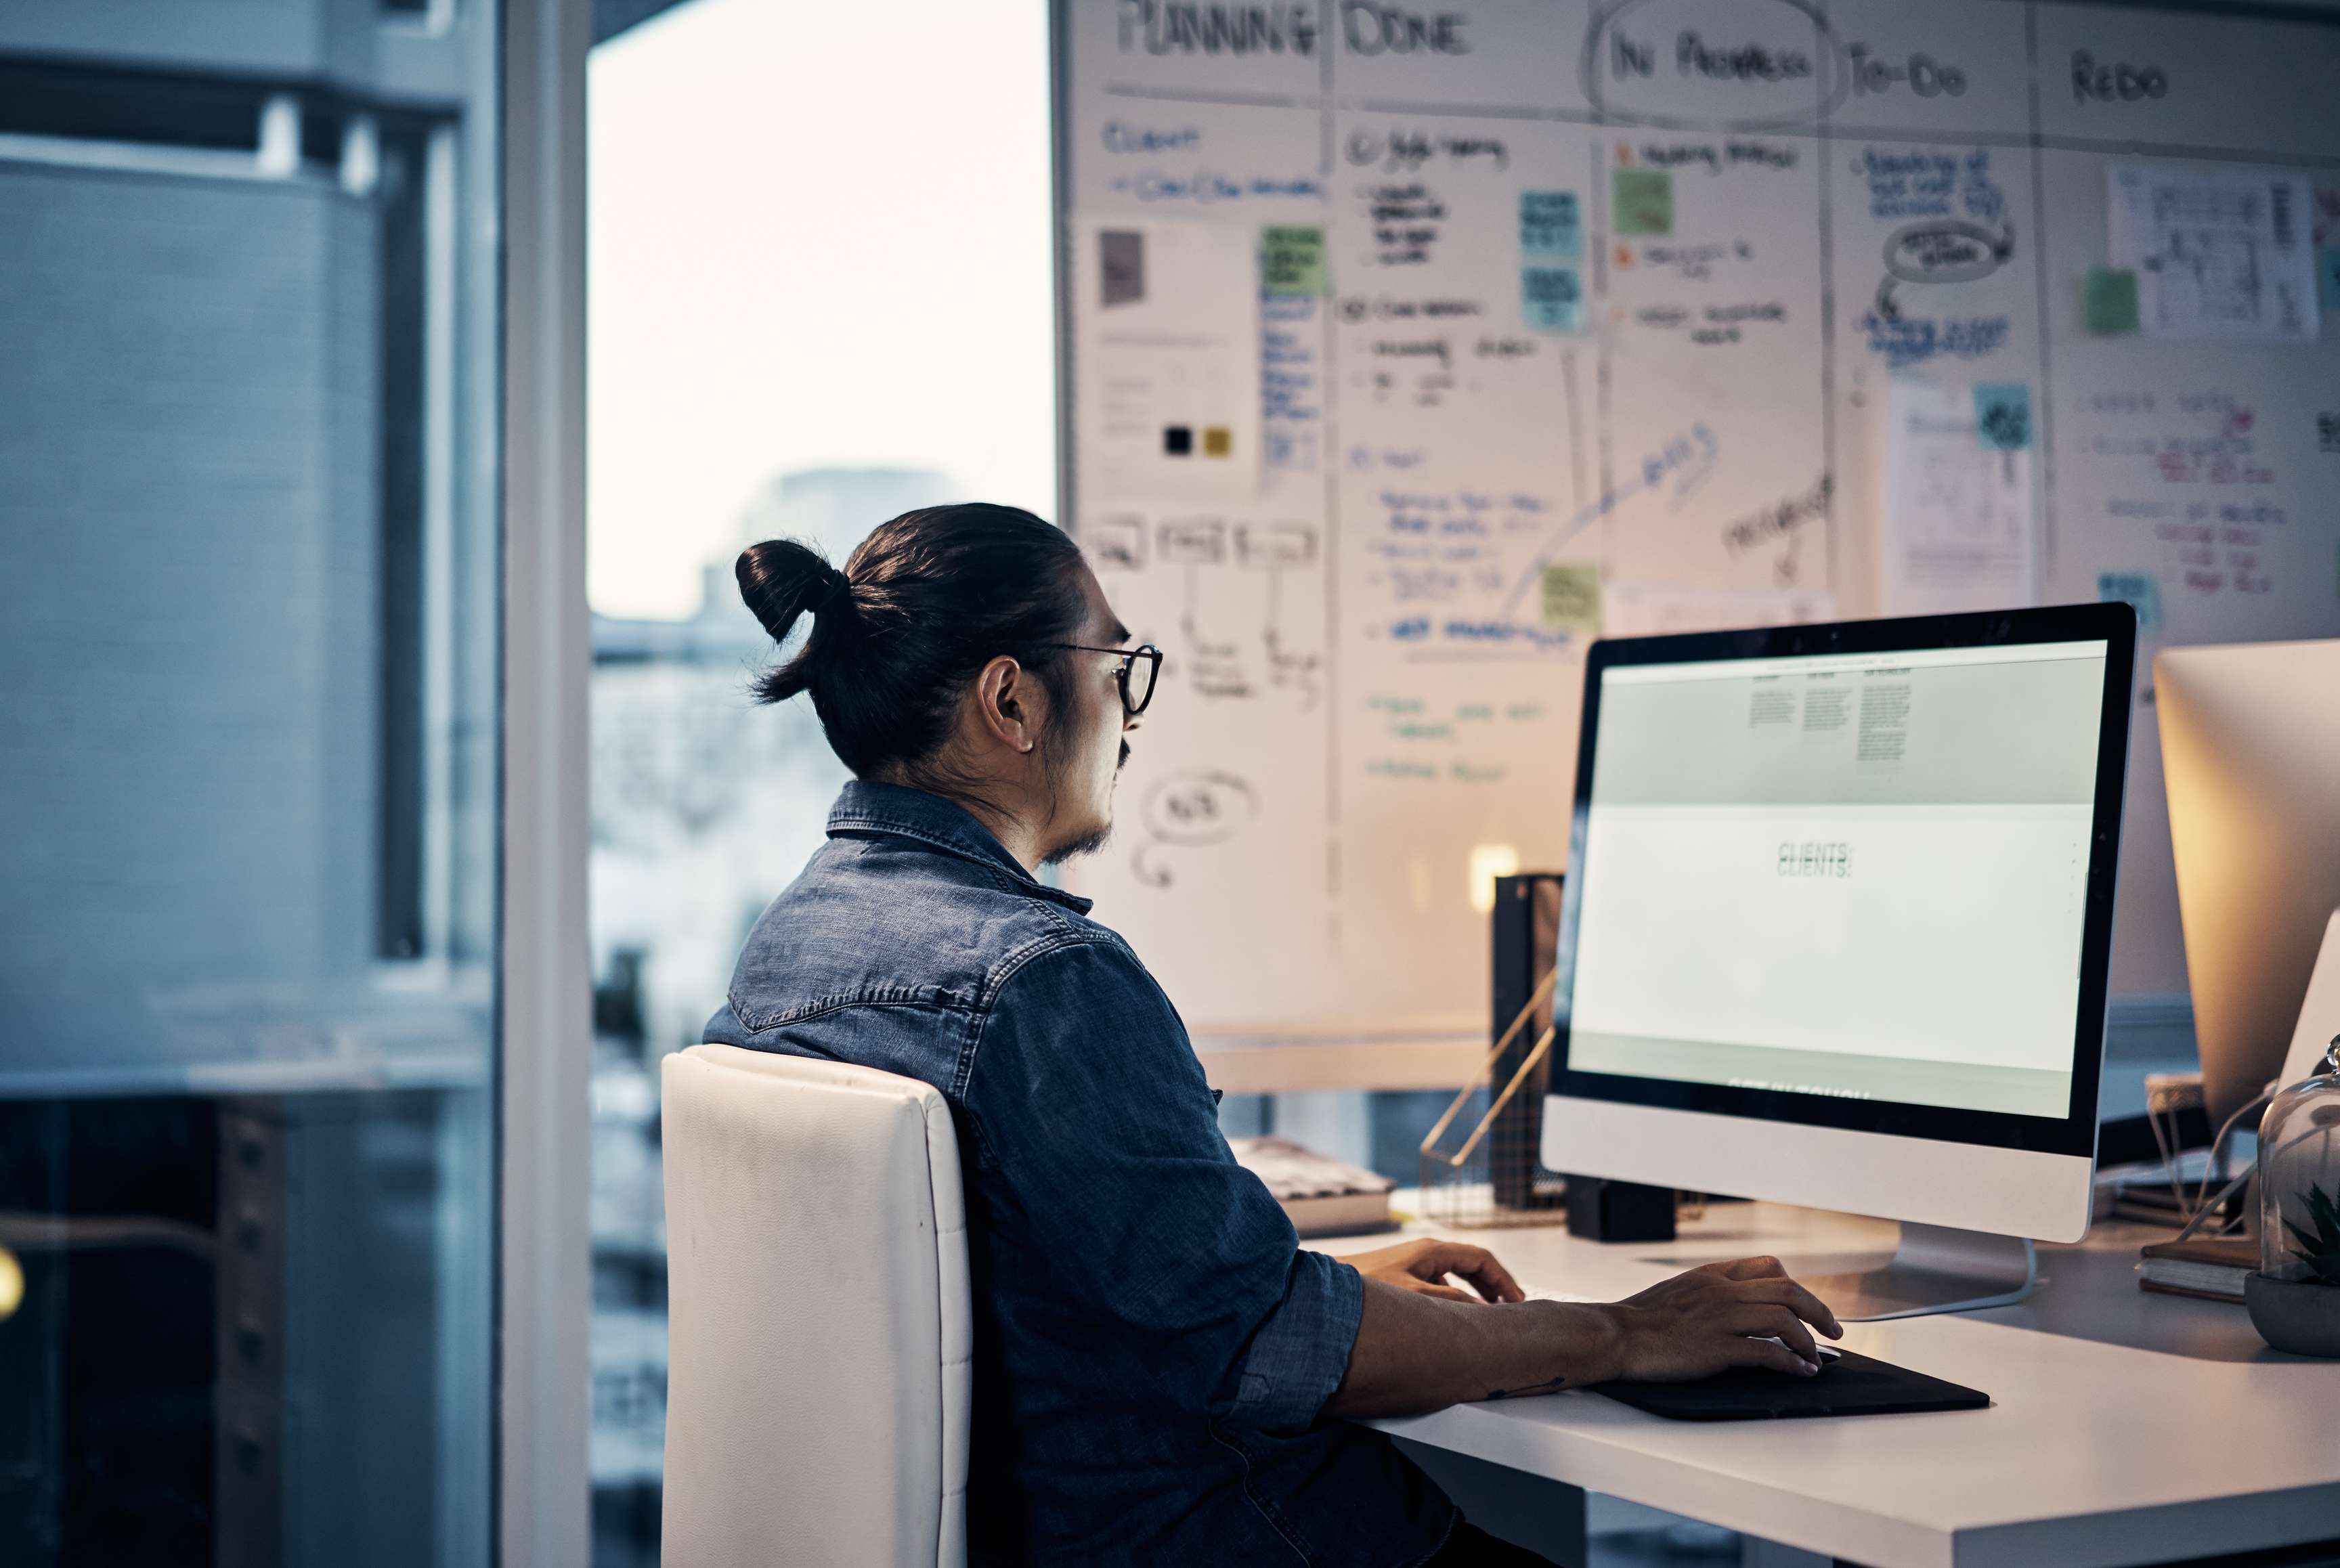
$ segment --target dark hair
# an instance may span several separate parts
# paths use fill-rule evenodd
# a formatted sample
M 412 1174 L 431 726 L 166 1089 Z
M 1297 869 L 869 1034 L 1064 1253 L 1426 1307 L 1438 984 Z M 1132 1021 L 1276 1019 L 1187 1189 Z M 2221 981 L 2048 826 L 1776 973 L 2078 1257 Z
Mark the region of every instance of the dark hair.
M 759 542 L 742 551 L 734 567 L 742 599 L 777 643 L 785 643 L 799 615 L 812 615 L 811 632 L 800 650 L 755 681 L 758 700 L 775 703 L 808 690 L 832 749 L 856 775 L 866 779 L 899 769 L 909 782 L 928 781 L 964 691 L 987 660 L 1011 654 L 1037 674 L 1050 695 L 1050 732 L 1070 707 L 1062 652 L 1046 646 L 1076 640 L 1087 614 L 1076 575 L 1080 550 L 1064 532 L 1026 511 L 987 503 L 961 503 L 908 511 L 872 530 L 838 571 L 812 548 L 787 539 Z

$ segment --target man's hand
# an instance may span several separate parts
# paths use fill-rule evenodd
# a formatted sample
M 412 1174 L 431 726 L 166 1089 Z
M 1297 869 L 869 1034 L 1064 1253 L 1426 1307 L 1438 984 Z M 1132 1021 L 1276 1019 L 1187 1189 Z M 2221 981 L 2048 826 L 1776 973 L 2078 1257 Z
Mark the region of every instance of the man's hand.
M 1479 1301 L 1520 1302 L 1519 1286 L 1483 1248 L 1424 1239 L 1349 1258 L 1366 1279 L 1359 1325 L 1344 1378 L 1324 1409 L 1333 1415 L 1360 1419 L 1416 1414 L 1462 1402 L 1544 1394 L 1620 1379 L 1689 1380 L 1740 1365 L 1763 1365 L 1795 1374 L 1810 1371 L 1819 1360 L 1807 1324 L 1833 1337 L 1840 1333 L 1834 1316 L 1768 1256 L 1708 1265 L 1614 1305 L 1531 1301 L 1507 1309 L 1483 1310 Z M 1448 1273 L 1472 1283 L 1479 1299 L 1443 1284 Z
M 1524 1300 L 1523 1292 L 1507 1270 L 1483 1247 L 1439 1239 L 1421 1238 L 1373 1251 L 1342 1256 L 1363 1275 L 1421 1295 L 1471 1303 L 1516 1303 Z M 1445 1283 L 1449 1275 L 1463 1278 L 1477 1293 L 1476 1296 Z
M 1753 1365 L 1807 1375 L 1818 1371 L 1819 1358 L 1808 1325 L 1832 1338 L 1841 1337 L 1841 1328 L 1827 1306 L 1790 1278 L 1775 1257 L 1762 1256 L 1703 1265 L 1603 1309 L 1619 1329 L 1612 1378 L 1689 1382 L 1736 1366 Z

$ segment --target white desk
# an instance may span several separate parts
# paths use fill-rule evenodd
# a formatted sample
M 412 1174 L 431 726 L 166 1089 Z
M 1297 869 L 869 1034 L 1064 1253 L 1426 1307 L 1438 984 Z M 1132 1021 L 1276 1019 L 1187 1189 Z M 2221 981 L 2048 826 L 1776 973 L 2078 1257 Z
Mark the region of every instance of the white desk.
M 2141 1564 L 2340 1538 L 2340 1364 L 2279 1355 L 2263 1346 L 2240 1306 L 2144 1293 L 2134 1285 L 2135 1248 L 2167 1233 L 2113 1224 L 2078 1245 L 2040 1247 L 2041 1285 L 2026 1305 L 1983 1313 L 1846 1325 L 1845 1347 L 1985 1391 L 1995 1402 L 1988 1411 L 1749 1423 L 1670 1423 L 1585 1391 L 1472 1405 L 1374 1425 L 1417 1443 L 1873 1568 Z M 1446 1231 L 1410 1223 L 1408 1235 L 1445 1234 L 1489 1246 L 1526 1286 L 1614 1299 L 1698 1262 L 1760 1253 L 1866 1267 L 1890 1249 L 1889 1226 L 1770 1205 L 1717 1205 L 1669 1244 L 1606 1245 L 1572 1239 L 1561 1228 Z M 1334 1255 L 1390 1243 L 1385 1236 L 1306 1243 Z

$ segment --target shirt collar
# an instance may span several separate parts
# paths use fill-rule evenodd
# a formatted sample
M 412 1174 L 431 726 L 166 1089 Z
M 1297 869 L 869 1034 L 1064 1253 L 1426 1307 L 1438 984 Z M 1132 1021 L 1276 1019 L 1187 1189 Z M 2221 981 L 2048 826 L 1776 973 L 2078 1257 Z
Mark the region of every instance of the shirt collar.
M 1085 916 L 1093 900 L 1039 882 L 1007 851 L 987 828 L 961 807 L 939 796 L 914 789 L 868 780 L 850 780 L 845 785 L 829 814 L 827 831 L 832 837 L 848 834 L 878 834 L 908 839 L 1007 874 L 1032 894 L 1064 905 Z

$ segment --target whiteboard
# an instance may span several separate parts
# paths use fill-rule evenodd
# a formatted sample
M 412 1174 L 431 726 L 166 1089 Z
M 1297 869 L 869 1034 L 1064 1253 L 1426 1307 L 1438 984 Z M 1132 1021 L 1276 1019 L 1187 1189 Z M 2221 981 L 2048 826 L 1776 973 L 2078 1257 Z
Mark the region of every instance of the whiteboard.
M 1490 878 L 1564 866 L 1585 647 L 1598 634 L 1865 616 L 1936 604 L 2131 599 L 2144 620 L 2111 986 L 2117 995 L 2167 997 L 2186 989 L 2149 680 L 2159 646 L 2340 635 L 2340 25 L 2007 0 L 1443 0 L 1430 4 L 1058 0 L 1056 16 L 1065 516 L 1125 620 L 1167 656 L 1121 790 L 1115 841 L 1066 875 L 1147 958 L 1199 1036 L 1373 1039 L 1483 1030 Z M 1923 420 L 1972 407 L 1976 446 Z

